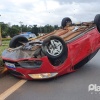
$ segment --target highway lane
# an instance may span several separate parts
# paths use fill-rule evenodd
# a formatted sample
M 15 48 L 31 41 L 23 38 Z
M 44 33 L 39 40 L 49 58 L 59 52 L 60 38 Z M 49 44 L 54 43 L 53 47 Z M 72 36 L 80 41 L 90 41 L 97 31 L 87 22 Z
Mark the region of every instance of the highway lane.
M 91 84 L 98 84 L 96 85 L 100 86 L 100 50 L 95 57 L 89 62 L 80 69 L 77 71 L 73 73 L 68 74 L 60 77 L 48 80 L 36 81 L 28 81 L 18 89 L 5 99 L 8 100 L 100 100 L 100 93 L 98 92 L 92 91 L 88 91 L 88 86 Z M 7 80 L 7 81 L 10 85 L 7 87 L 13 86 L 10 84 L 15 84 L 17 82 L 21 80 L 10 75 L 10 79 L 9 78 L 7 75 L 6 77 L 8 77 Z M 0 84 L 2 85 L 3 84 L 0 80 Z M 0 90 L 4 88 L 2 87 L 0 87 L 1 88 Z M 12 80 L 12 82 L 10 81 L 9 80 Z
M 12 86 L 19 81 L 21 80 L 17 78 L 16 78 L 9 74 L 6 74 L 4 77 L 0 78 L 0 95 L 2 93 Z

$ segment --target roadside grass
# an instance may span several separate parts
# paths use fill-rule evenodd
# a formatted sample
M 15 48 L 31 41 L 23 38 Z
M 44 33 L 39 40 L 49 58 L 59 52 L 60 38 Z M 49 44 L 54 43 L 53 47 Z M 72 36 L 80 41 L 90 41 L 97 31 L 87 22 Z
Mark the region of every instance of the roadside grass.
M 2 46 L 0 46 L 0 59 L 1 57 L 2 53 L 7 47 L 8 49 L 9 42 L 11 41 L 2 41 Z
M 5 45 L 9 45 L 9 42 L 11 41 L 7 40 L 9 41 L 5 40 L 7 41 L 2 41 L 2 44 Z
M 10 41 L 2 41 L 2 46 L 0 46 L 0 68 L 1 70 L 4 66 L 1 56 L 2 56 L 2 52 L 6 49 L 7 49 Z

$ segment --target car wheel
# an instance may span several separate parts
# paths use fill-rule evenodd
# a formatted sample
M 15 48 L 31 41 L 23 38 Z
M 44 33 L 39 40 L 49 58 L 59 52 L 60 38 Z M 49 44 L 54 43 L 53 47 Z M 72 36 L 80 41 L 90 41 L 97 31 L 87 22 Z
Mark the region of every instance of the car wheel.
M 57 36 L 52 36 L 48 38 L 43 41 L 42 48 L 43 53 L 49 58 L 52 59 L 58 59 L 63 57 L 64 58 L 68 57 L 67 56 L 68 50 L 67 46 L 63 39 Z M 64 60 L 65 60 L 66 59 L 64 59 Z M 65 56 L 66 56 L 66 57 L 65 57 Z
M 95 23 L 99 32 L 100 32 L 100 14 L 97 14 L 94 19 L 94 23 Z
M 66 25 L 71 24 L 72 24 L 72 22 L 70 18 L 68 17 L 64 18 L 63 17 L 61 24 L 62 27 L 64 28 Z
M 22 43 L 27 43 L 28 41 L 28 39 L 26 37 L 19 35 L 15 36 L 11 39 L 11 40 L 9 44 L 10 49 L 11 48 L 15 48 L 22 45 Z

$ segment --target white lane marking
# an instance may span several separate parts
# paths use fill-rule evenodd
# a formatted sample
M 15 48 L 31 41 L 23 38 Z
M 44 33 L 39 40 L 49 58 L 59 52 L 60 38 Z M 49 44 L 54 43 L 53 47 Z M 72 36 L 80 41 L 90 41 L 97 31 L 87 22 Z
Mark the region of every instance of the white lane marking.
M 0 100 L 4 100 L 15 91 L 19 88 L 25 83 L 28 81 L 26 80 L 21 80 L 14 85 L 1 94 L 0 95 Z

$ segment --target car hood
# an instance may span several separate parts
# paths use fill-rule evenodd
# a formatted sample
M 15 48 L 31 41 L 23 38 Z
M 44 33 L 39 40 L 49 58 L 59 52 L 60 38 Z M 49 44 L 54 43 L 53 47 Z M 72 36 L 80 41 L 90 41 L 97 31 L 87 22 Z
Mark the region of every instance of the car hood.
M 28 59 L 33 57 L 34 52 L 30 50 L 23 50 L 20 49 L 12 51 L 6 50 L 4 50 L 2 54 L 2 58 L 10 59 L 14 60 L 23 59 Z

